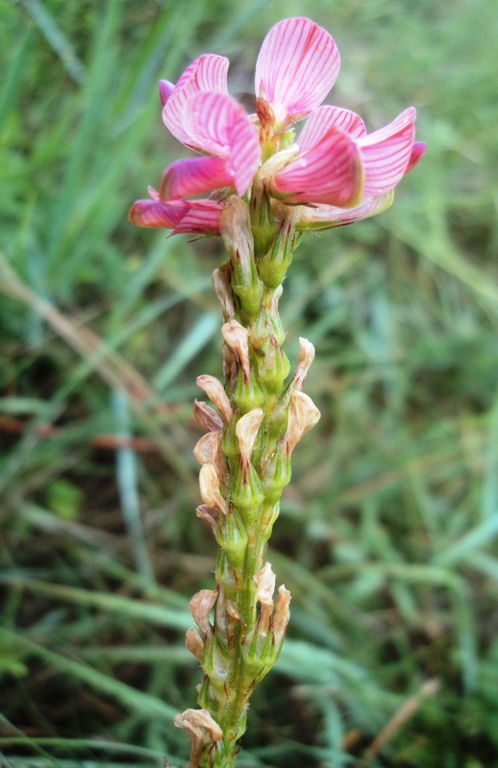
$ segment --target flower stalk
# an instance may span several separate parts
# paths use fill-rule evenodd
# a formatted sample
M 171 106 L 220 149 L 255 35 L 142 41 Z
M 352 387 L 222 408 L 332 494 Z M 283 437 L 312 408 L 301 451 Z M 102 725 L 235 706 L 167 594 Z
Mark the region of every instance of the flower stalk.
M 201 590 L 190 602 L 191 612 L 201 634 L 190 628 L 186 640 L 187 646 L 198 659 L 205 674 L 199 692 L 200 711 L 215 724 L 200 730 L 193 742 L 190 768 L 228 768 L 235 764 L 239 740 L 245 730 L 247 709 L 252 691 L 274 665 L 280 652 L 289 618 L 290 592 L 282 585 L 274 602 L 275 576 L 265 554 L 272 527 L 279 513 L 280 496 L 291 475 L 291 458 L 295 445 L 320 416 L 310 398 L 300 391 L 315 353 L 310 342 L 302 338 L 297 368 L 286 387 L 290 364 L 282 348 L 284 334 L 278 312 L 282 283 L 300 238 L 289 218 L 274 222 L 270 199 L 261 200 L 261 190 L 254 189 L 259 199 L 247 202 L 234 195 L 224 205 L 220 223 L 221 235 L 230 258 L 213 274 L 213 282 L 226 321 L 223 326 L 225 386 L 211 376 L 200 376 L 198 382 L 218 411 L 196 400 L 194 412 L 198 421 L 207 431 L 195 448 L 194 455 L 201 464 L 200 487 L 203 504 L 197 512 L 208 523 L 220 548 L 216 565 L 216 590 Z M 191 720 L 185 712 L 174 721 L 193 738 Z M 254 232 L 269 245 L 256 254 Z

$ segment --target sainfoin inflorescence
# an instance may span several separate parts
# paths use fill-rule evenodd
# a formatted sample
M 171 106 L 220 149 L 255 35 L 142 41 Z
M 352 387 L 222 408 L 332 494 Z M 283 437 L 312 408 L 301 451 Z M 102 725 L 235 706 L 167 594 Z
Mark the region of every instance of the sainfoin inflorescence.
M 165 125 L 178 140 L 198 155 L 176 161 L 164 171 L 158 190 L 149 188 L 150 199 L 136 201 L 128 216 L 138 226 L 173 229 L 173 234 L 220 235 L 229 257 L 213 274 L 213 283 L 223 311 L 223 365 L 225 384 L 209 374 L 198 377 L 197 384 L 217 410 L 202 401 L 195 401 L 194 416 L 205 432 L 193 452 L 200 465 L 200 504 L 196 513 L 211 529 L 219 546 L 215 589 L 200 590 L 189 603 L 197 629 L 187 631 L 186 645 L 199 661 L 205 674 L 199 689 L 199 709 L 189 709 L 174 719 L 192 741 L 189 768 L 233 767 L 245 725 L 250 694 L 278 659 L 289 618 L 290 592 L 282 585 L 275 600 L 275 575 L 265 557 L 267 543 L 278 514 L 281 494 L 291 477 L 291 457 L 298 442 L 317 422 L 321 414 L 302 388 L 315 353 L 312 343 L 301 338 L 300 352 L 293 374 L 282 346 L 285 336 L 277 309 L 283 281 L 303 231 L 342 226 L 379 213 L 391 205 L 395 187 L 423 156 L 425 144 L 415 141 L 415 108 L 409 107 L 385 127 L 368 134 L 362 119 L 350 110 L 322 104 L 337 78 L 341 58 L 330 33 L 307 18 L 297 17 L 278 22 L 266 36 L 257 60 L 255 77 L 256 111 L 252 116 L 227 92 L 228 59 L 214 54 L 204 54 L 190 64 L 175 85 L 162 79 L 159 89 Z M 294 124 L 307 119 L 297 137 Z

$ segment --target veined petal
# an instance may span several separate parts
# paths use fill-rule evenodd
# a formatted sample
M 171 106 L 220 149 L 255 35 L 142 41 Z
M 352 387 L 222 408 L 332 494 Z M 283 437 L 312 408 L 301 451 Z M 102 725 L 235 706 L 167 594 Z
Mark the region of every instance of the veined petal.
M 350 209 L 346 209 L 328 205 L 304 206 L 296 206 L 291 210 L 290 215 L 295 228 L 299 231 L 306 230 L 317 231 L 350 224 L 376 215 L 386 210 L 392 203 L 394 196 L 394 190 L 383 195 L 375 197 L 364 197 L 360 204 Z
M 163 107 L 164 107 L 175 87 L 174 85 L 168 81 L 161 79 L 159 82 L 159 96 Z
M 360 147 L 362 160 L 365 171 L 365 182 L 364 195 L 369 196 L 382 194 L 394 188 L 406 172 L 411 156 L 414 142 L 416 110 L 411 106 L 403 112 L 391 123 L 367 136 L 357 140 L 358 146 Z
M 188 201 L 189 209 L 187 213 L 175 228 L 172 234 L 178 234 L 182 233 L 191 234 L 220 234 L 220 216 L 223 206 L 220 202 L 213 200 L 195 200 L 193 201 Z
M 337 128 L 348 135 L 352 138 L 359 138 L 366 136 L 367 132 L 362 119 L 355 113 L 349 110 L 333 106 L 325 105 L 317 108 L 310 116 L 306 122 L 299 136 L 298 143 L 301 152 L 305 151 L 311 148 L 320 141 L 325 134 L 333 127 Z
M 350 207 L 358 204 L 362 197 L 363 180 L 362 165 L 359 149 L 353 140 L 337 128 L 331 128 L 322 138 L 320 142 L 276 173 L 271 183 L 273 195 L 285 198 L 285 202 L 292 203 L 304 202 L 311 203 L 324 203 L 340 207 Z
M 244 194 L 249 186 L 257 170 L 260 154 L 258 131 L 243 108 L 230 95 L 212 92 L 196 94 L 188 103 L 185 113 L 188 130 L 196 135 L 197 147 L 225 159 L 229 160 L 234 174 L 234 183 L 239 196 Z
M 218 157 L 196 157 L 176 161 L 167 169 L 163 176 L 159 190 L 159 196 L 162 201 L 175 200 L 202 193 L 226 186 L 234 186 L 234 174 L 228 162 Z
M 262 97 L 271 105 L 279 127 L 301 119 L 314 110 L 323 100 L 335 82 L 340 66 L 340 56 L 334 40 L 326 30 L 304 17 L 296 17 L 283 20 L 275 25 L 265 37 L 257 60 L 255 80 L 256 95 Z
M 408 165 L 405 171 L 405 175 L 411 171 L 419 162 L 424 154 L 426 150 L 427 146 L 425 142 L 414 142 Z
M 154 200 L 145 199 L 136 201 L 129 212 L 128 217 L 131 222 L 141 227 L 156 228 L 168 228 L 173 229 L 178 226 L 182 219 L 189 210 L 189 203 L 179 200 L 167 203 Z
M 227 58 L 211 54 L 204 54 L 190 64 L 181 76 L 165 104 L 163 111 L 163 121 L 172 134 L 185 145 L 196 146 L 195 135 L 195 125 L 193 136 L 186 127 L 184 119 L 184 109 L 189 100 L 197 93 L 209 91 L 227 93 L 227 73 L 229 62 Z

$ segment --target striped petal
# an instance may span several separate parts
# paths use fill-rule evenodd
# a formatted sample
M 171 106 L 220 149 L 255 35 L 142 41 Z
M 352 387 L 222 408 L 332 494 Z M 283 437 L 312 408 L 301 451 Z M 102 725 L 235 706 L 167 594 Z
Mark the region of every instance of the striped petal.
M 365 185 L 364 192 L 365 196 L 380 195 L 394 188 L 406 172 L 411 157 L 414 142 L 416 110 L 412 106 L 403 112 L 390 124 L 357 141 L 360 150 L 365 173 Z
M 375 197 L 365 197 L 358 206 L 348 209 L 328 205 L 304 206 L 296 206 L 291 214 L 293 224 L 298 231 L 308 230 L 317 231 L 350 224 L 376 215 L 386 210 L 392 203 L 394 196 L 394 190 L 383 195 Z
M 175 200 L 211 191 L 220 187 L 233 186 L 234 182 L 234 174 L 227 161 L 217 157 L 197 157 L 176 161 L 167 169 L 163 176 L 159 190 L 159 196 L 162 201 Z
M 168 81 L 161 79 L 158 86 L 159 91 L 159 95 L 161 102 L 163 108 L 171 95 L 175 87 L 174 85 Z
M 340 207 L 350 207 L 358 204 L 361 199 L 363 184 L 361 157 L 355 142 L 337 128 L 331 128 L 319 143 L 277 172 L 271 183 L 273 195 L 285 198 L 285 202 L 294 203 L 302 202 L 311 203 L 324 203 Z
M 271 28 L 264 41 L 257 60 L 255 80 L 256 95 L 265 99 L 271 106 L 276 118 L 277 128 L 301 119 L 318 107 L 331 89 L 337 77 L 340 66 L 340 55 L 333 39 L 326 30 L 304 17 L 296 17 L 283 20 Z
M 178 200 L 167 202 L 162 202 L 154 200 L 139 200 L 132 207 L 129 213 L 129 220 L 138 226 L 150 228 L 163 228 L 172 229 L 174 234 L 219 234 L 220 228 L 220 216 L 223 205 L 217 201 L 209 200 L 184 201 Z
M 189 210 L 189 203 L 182 201 L 175 201 L 168 203 L 146 199 L 135 202 L 129 212 L 128 217 L 130 221 L 138 226 L 150 228 L 168 228 L 173 229 L 179 225 L 182 219 Z
M 427 146 L 425 142 L 414 142 L 408 165 L 405 171 L 405 175 L 411 171 L 419 162 L 424 154 L 426 150 Z
M 197 200 L 195 201 L 188 201 L 189 205 L 189 211 L 175 228 L 172 234 L 220 234 L 220 216 L 223 205 L 217 201 L 211 200 Z
M 300 134 L 298 141 L 301 152 L 308 150 L 320 141 L 325 134 L 333 127 L 337 128 L 348 135 L 352 138 L 359 138 L 366 136 L 367 132 L 362 119 L 355 113 L 349 110 L 333 106 L 326 105 L 319 107 L 313 112 L 306 122 Z
M 184 113 L 185 107 L 194 95 L 201 92 L 216 92 L 227 93 L 227 73 L 229 62 L 227 58 L 211 54 L 204 54 L 190 64 L 181 76 L 165 103 L 163 111 L 163 121 L 172 134 L 180 141 L 187 146 L 199 146 L 195 139 L 196 135 L 195 126 L 189 126 L 194 129 L 192 135 L 185 124 Z
M 243 108 L 230 96 L 219 93 L 201 93 L 191 99 L 186 110 L 187 125 L 192 134 L 195 130 L 199 148 L 228 160 L 234 175 L 234 182 L 239 197 L 245 193 L 255 175 L 260 160 L 260 149 L 258 131 Z

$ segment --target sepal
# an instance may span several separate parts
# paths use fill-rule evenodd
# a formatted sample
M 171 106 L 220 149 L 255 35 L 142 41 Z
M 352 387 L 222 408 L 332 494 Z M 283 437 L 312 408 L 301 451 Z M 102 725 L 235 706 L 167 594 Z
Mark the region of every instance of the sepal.
M 283 384 L 289 373 L 290 369 L 290 362 L 275 337 L 272 337 L 267 348 L 263 359 L 259 364 L 258 371 L 260 380 L 264 383 L 265 387 L 270 394 L 277 394 L 282 388 Z
M 231 565 L 235 569 L 240 569 L 244 562 L 248 539 L 246 530 L 238 513 L 235 509 L 231 509 L 226 516 L 220 517 L 218 525 L 215 532 L 215 536 L 220 548 L 224 550 Z
M 266 392 L 261 385 L 252 371 L 248 379 L 245 378 L 244 372 L 240 370 L 235 387 L 233 395 L 233 399 L 242 414 L 246 414 L 255 409 L 264 408 L 266 401 Z
M 268 288 L 273 289 L 277 288 L 283 281 L 292 260 L 292 256 L 293 252 L 300 242 L 301 234 L 295 231 L 290 217 L 286 217 L 281 222 L 278 230 L 270 249 L 262 258 L 257 261 L 258 274 Z
M 250 525 L 258 518 L 261 506 L 264 500 L 264 494 L 261 482 L 252 464 L 241 463 L 235 481 L 231 496 L 231 500 L 239 513 L 245 525 Z

